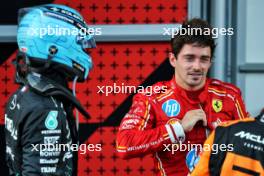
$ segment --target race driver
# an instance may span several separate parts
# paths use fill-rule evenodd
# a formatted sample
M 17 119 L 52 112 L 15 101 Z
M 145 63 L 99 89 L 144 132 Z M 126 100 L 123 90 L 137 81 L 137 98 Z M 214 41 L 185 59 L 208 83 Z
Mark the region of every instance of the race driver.
M 219 80 L 207 78 L 208 71 L 211 66 L 215 47 L 215 42 L 208 31 L 211 27 L 208 23 L 200 19 L 193 19 L 184 23 L 181 28 L 182 32 L 175 33 L 174 37 L 171 41 L 172 51 L 169 55 L 169 60 L 175 71 L 174 77 L 169 81 L 155 84 L 152 93 L 139 93 L 135 95 L 130 109 L 121 122 L 116 142 L 117 144 L 117 151 L 122 158 L 130 158 L 137 157 L 151 153 L 154 159 L 155 165 L 158 170 L 157 175 L 169 175 L 185 176 L 189 173 L 185 163 L 185 158 L 188 150 L 182 151 L 170 152 L 179 144 L 198 144 L 202 145 L 206 139 L 208 133 L 216 127 L 219 123 L 235 119 L 242 119 L 248 116 L 242 99 L 240 89 L 231 84 L 226 83 Z M 198 28 L 203 32 L 196 34 L 186 33 L 182 36 L 183 32 L 191 29 Z M 164 91 L 164 86 L 168 88 Z
M 62 5 L 48 4 L 44 5 L 21 9 L 19 12 L 19 21 L 17 35 L 17 41 L 19 49 L 19 55 L 16 60 L 16 80 L 21 86 L 10 98 L 6 106 L 5 117 L 5 128 L 6 144 L 7 164 L 11 175 L 20 176 L 72 176 L 77 175 L 77 166 L 78 136 L 77 131 L 78 123 L 76 123 L 73 114 L 73 107 L 77 108 L 84 116 L 89 117 L 88 113 L 84 109 L 75 97 L 75 85 L 77 81 L 83 82 L 87 77 L 92 65 L 91 57 L 86 53 L 86 49 L 95 47 L 95 42 L 92 36 L 87 33 L 88 27 L 83 18 L 78 12 L 71 8 Z M 68 88 L 68 81 L 73 81 L 73 92 Z M 64 30 L 59 32 L 60 28 Z
M 222 124 L 215 129 L 210 135 L 206 141 L 204 145 L 204 150 L 199 161 L 191 175 L 192 176 L 219 176 L 217 175 L 226 176 L 232 175 L 237 176 L 245 176 L 247 175 L 264 176 L 264 108 L 262 113 L 255 118 L 250 118 L 228 122 Z M 213 151 L 213 145 L 217 145 L 219 149 L 218 151 Z M 232 150 L 226 150 L 226 146 L 230 145 L 232 143 Z

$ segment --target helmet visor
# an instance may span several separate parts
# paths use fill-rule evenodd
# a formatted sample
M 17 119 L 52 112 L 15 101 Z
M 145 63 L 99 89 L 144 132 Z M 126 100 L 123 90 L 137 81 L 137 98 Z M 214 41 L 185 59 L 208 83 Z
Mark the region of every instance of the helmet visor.
M 78 35 L 77 38 L 77 43 L 81 45 L 83 49 L 92 48 L 96 48 L 96 43 L 94 37 L 90 35 L 84 35 L 86 36 L 80 35 Z

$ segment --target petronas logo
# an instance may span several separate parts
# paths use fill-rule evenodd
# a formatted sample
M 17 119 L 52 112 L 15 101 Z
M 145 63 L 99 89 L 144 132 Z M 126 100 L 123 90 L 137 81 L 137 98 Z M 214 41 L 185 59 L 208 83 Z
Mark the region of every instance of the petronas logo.
M 46 128 L 50 130 L 53 130 L 57 128 L 58 124 L 57 118 L 58 114 L 58 111 L 50 111 L 47 117 L 46 116 L 45 124 Z

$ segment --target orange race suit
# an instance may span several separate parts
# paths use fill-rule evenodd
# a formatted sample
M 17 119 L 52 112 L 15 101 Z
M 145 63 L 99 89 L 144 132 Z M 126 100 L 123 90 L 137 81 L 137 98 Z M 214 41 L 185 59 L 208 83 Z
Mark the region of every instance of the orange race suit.
M 259 116 L 255 119 L 253 118 L 249 118 L 232 122 L 228 122 L 219 126 L 211 134 L 204 144 L 204 150 L 199 161 L 191 175 L 192 176 L 220 176 L 264 176 L 264 114 Z M 232 145 L 232 150 L 228 150 L 225 146 L 229 146 Z M 205 151 L 205 146 L 207 148 Z
M 242 99 L 240 90 L 232 84 L 227 83 L 214 79 L 207 78 L 205 85 L 202 89 L 193 92 L 187 91 L 177 85 L 175 77 L 170 81 L 160 82 L 152 86 L 152 92 L 139 93 L 134 96 L 133 102 L 129 111 L 122 120 L 117 137 L 117 151 L 122 158 L 128 158 L 139 157 L 150 153 L 153 154 L 154 161 L 158 171 L 156 175 L 175 175 L 179 176 L 188 174 L 188 170 L 185 163 L 185 158 L 188 151 L 179 151 L 172 153 L 171 148 L 180 141 L 186 144 L 198 144 L 202 145 L 206 139 L 207 135 L 206 131 L 213 130 L 220 122 L 227 121 L 234 119 L 242 119 L 248 116 Z M 205 111 L 208 123 L 206 128 L 199 122 L 194 126 L 193 130 L 185 134 L 179 122 L 188 111 L 201 108 Z

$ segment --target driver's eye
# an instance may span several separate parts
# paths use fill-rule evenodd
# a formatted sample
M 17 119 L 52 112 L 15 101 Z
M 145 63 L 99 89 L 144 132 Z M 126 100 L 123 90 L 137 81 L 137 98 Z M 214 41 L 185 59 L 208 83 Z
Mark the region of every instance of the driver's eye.
M 210 58 L 201 58 L 201 62 L 204 63 L 210 62 Z
M 188 62 L 190 62 L 194 61 L 194 58 L 193 57 L 187 57 L 184 59 Z

